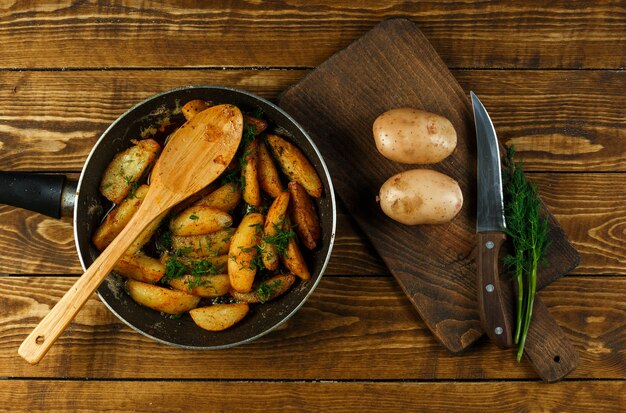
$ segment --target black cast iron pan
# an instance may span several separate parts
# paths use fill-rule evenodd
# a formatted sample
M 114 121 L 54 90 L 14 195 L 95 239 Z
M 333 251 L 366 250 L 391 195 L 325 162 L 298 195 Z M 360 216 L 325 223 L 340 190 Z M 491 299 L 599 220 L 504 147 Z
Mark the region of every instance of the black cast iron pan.
M 229 330 L 213 333 L 197 327 L 187 314 L 179 319 L 172 319 L 137 304 L 125 293 L 121 277 L 111 273 L 98 289 L 98 295 L 107 307 L 125 323 L 139 332 L 157 341 L 181 347 L 197 349 L 216 349 L 229 347 L 251 341 L 269 332 L 281 324 L 297 311 L 317 285 L 328 262 L 334 241 L 336 220 L 335 201 L 331 179 L 322 157 L 307 133 L 284 111 L 270 102 L 250 93 L 226 87 L 206 86 L 190 86 L 170 90 L 151 97 L 136 105 L 120 117 L 104 132 L 91 151 L 84 166 L 78 182 L 71 182 L 59 175 L 39 175 L 0 171 L 0 203 L 21 207 L 58 218 L 73 213 L 74 234 L 81 265 L 86 269 L 99 254 L 90 241 L 93 232 L 112 205 L 98 191 L 102 174 L 114 155 L 131 145 L 130 140 L 139 138 L 146 129 L 161 124 L 166 116 L 176 123 L 182 123 L 181 107 L 189 100 L 201 99 L 215 103 L 231 103 L 243 110 L 253 112 L 260 109 L 274 130 L 291 140 L 304 152 L 319 174 L 324 187 L 324 194 L 316 203 L 323 231 L 321 246 L 306 257 L 313 277 L 305 282 L 300 281 L 286 294 L 268 303 L 254 306 L 244 320 Z

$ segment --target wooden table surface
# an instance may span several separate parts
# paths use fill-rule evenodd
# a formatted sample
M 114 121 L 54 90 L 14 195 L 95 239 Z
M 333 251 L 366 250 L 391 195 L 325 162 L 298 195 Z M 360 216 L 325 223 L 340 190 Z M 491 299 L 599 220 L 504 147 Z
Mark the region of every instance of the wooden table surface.
M 314 294 L 285 327 L 253 343 L 228 350 L 199 352 L 177 349 L 153 342 L 125 326 L 94 296 L 39 366 L 30 366 L 16 355 L 20 342 L 81 273 L 69 219 L 56 220 L 12 207 L 0 207 L 0 410 L 53 411 L 96 409 L 119 411 L 449 411 L 575 411 L 614 412 L 626 409 L 626 53 L 626 3 L 604 0 L 588 2 L 532 0 L 522 2 L 268 1 L 204 2 L 113 2 L 4 2 L 0 7 L 0 170 L 64 173 L 76 178 L 93 144 L 107 126 L 133 104 L 157 92 L 187 84 L 222 84 L 246 89 L 271 99 L 385 18 L 404 15 L 417 23 L 466 91 L 474 90 L 488 107 L 503 144 L 515 144 L 541 194 L 581 255 L 580 267 L 539 293 L 580 354 L 580 366 L 564 382 L 548 385 L 538 380 L 527 362 L 516 364 L 513 352 L 499 350 L 484 339 L 463 355 L 450 355 L 436 342 L 351 218 L 339 210 L 337 240 L 329 268 Z

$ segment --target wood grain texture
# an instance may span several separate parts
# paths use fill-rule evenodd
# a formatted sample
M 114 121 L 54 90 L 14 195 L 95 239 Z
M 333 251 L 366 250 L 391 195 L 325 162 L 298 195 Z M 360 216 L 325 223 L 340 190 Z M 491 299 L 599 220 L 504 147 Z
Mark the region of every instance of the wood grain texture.
M 203 411 L 289 412 L 370 412 L 374 411 L 397 412 L 422 411 L 447 413 L 453 411 L 474 412 L 495 411 L 501 412 L 550 411 L 563 411 L 611 413 L 623 410 L 626 406 L 626 386 L 625 382 L 599 381 L 567 382 L 550 386 L 535 382 L 507 383 L 458 383 L 454 382 L 422 383 L 411 382 L 391 383 L 352 382 L 347 383 L 291 382 L 246 382 L 238 381 L 223 383 L 197 381 L 175 382 L 158 381 L 148 382 L 54 381 L 40 380 L 18 380 L 5 382 L 0 390 L 0 400 L 7 400 L 0 411 L 24 410 L 29 412 L 118 411 L 182 412 Z
M 137 102 L 157 92 L 188 84 L 222 84 L 246 89 L 271 99 L 311 71 L 305 70 L 162 70 L 155 71 L 118 70 L 112 71 L 49 71 L 0 72 L 0 167 L 4 170 L 67 170 L 79 171 L 97 138 L 111 122 Z M 626 95 L 621 92 L 626 82 L 626 71 L 546 71 L 454 70 L 453 74 L 465 91 L 474 90 L 487 107 L 503 143 L 516 145 L 529 170 L 554 171 L 626 171 Z
M 582 5 L 564 0 L 549 2 L 538 0 L 519 2 L 414 2 L 376 1 L 344 2 L 312 1 L 232 2 L 224 0 L 216 2 L 147 2 L 123 1 L 105 6 L 83 2 L 77 3 L 66 1 L 43 5 L 18 2 L 2 9 L 0 16 L 0 61 L 3 68 L 122 67 L 274 66 L 315 66 L 386 18 L 400 16 L 409 17 L 418 24 L 450 67 L 481 67 L 620 68 L 626 65 L 623 51 L 626 47 L 626 8 L 623 3 L 604 0 Z
M 0 377 L 50 377 L 192 379 L 357 380 L 500 379 L 534 379 L 536 374 L 525 360 L 517 364 L 514 350 L 500 351 L 485 339 L 462 356 L 451 355 L 435 340 L 391 277 L 324 277 L 312 296 L 285 327 L 249 344 L 226 350 L 212 351 L 191 351 L 174 348 L 151 341 L 122 324 L 96 299 L 90 299 L 75 321 L 38 366 L 30 366 L 16 356 L 17 348 L 25 336 L 74 281 L 74 277 L 0 277 Z M 541 292 L 541 296 L 580 354 L 580 365 L 570 378 L 605 378 L 622 379 L 626 372 L 626 277 L 565 277 Z
M 600 275 L 607 274 L 626 274 L 626 252 L 622 230 L 626 222 L 626 174 L 561 174 L 533 173 L 528 176 L 538 184 L 541 197 L 558 221 L 581 256 L 581 264 L 571 273 Z M 11 274 L 78 274 L 82 272 L 74 245 L 71 220 L 66 218 L 59 221 L 26 211 L 0 205 L 0 273 Z M 389 274 L 381 259 L 340 203 L 337 224 L 337 236 L 330 263 L 326 275 L 378 275 Z
M 435 336 L 452 352 L 462 352 L 483 333 L 477 308 L 476 261 L 476 144 L 474 121 L 469 100 L 431 45 L 414 23 L 405 19 L 391 19 L 380 24 L 327 61 L 280 96 L 279 104 L 307 129 L 316 142 L 327 164 L 338 195 L 381 256 L 389 269 Z M 371 137 L 373 121 L 391 107 L 415 107 L 445 116 L 456 129 L 457 144 L 453 153 L 440 163 L 426 166 L 456 180 L 463 194 L 463 208 L 453 220 L 442 225 L 406 226 L 383 215 L 376 200 L 381 186 L 392 176 L 416 167 L 397 163 L 384 157 L 376 150 Z M 547 267 L 537 275 L 538 289 L 579 265 L 579 257 L 554 219 L 547 211 L 550 246 L 546 252 Z

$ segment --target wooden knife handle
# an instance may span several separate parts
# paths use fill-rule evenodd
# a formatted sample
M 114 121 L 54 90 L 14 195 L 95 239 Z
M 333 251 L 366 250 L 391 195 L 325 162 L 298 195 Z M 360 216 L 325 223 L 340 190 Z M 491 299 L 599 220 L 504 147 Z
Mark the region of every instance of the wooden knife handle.
M 506 305 L 502 292 L 499 279 L 499 250 L 506 238 L 505 234 L 501 232 L 478 233 L 477 277 L 479 313 L 482 327 L 494 344 L 502 348 L 512 347 L 512 332 L 505 305 Z

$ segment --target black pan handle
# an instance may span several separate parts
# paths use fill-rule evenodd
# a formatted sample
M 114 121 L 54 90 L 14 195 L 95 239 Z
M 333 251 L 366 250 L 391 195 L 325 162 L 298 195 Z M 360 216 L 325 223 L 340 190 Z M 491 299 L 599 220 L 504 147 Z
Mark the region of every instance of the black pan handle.
M 26 209 L 56 218 L 72 215 L 77 183 L 72 181 L 68 181 L 64 175 L 51 175 L 16 172 L 8 172 L 0 171 L 0 203 Z

